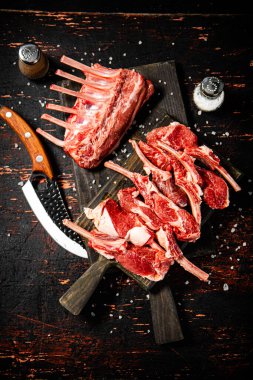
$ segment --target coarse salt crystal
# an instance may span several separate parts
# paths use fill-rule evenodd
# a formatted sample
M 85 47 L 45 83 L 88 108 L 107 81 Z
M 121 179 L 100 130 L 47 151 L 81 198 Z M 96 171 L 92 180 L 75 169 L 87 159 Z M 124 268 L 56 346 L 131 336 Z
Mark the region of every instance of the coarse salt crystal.
M 142 43 L 141 39 L 138 43 L 140 46 Z
M 188 279 L 186 282 L 185 280 L 185 284 L 188 285 L 189 283 Z
M 223 286 L 223 290 L 226 291 L 230 290 L 229 289 L 229 287 L 227 283 L 226 282 Z
M 244 241 L 242 245 L 245 246 L 248 244 L 245 242 Z
M 200 109 L 198 112 L 198 115 L 201 115 L 202 113 L 202 111 Z
M 122 319 L 122 316 L 120 314 L 118 318 L 121 319 Z
M 95 317 L 95 313 L 93 312 L 91 312 L 91 316 L 94 317 Z
M 235 232 L 235 228 L 232 228 L 231 231 L 231 233 L 234 233 Z
M 211 135 L 216 135 L 216 132 L 214 131 L 210 132 L 213 134 Z

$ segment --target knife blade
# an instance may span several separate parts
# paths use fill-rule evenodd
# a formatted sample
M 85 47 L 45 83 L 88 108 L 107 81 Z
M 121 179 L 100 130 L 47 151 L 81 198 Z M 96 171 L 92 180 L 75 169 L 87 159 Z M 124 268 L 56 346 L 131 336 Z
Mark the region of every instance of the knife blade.
M 53 178 L 53 172 L 45 151 L 39 139 L 31 127 L 13 110 L 5 106 L 0 106 L 0 116 L 16 133 L 24 144 L 32 160 L 32 173 L 30 177 L 22 188 L 22 190 L 31 208 L 39 221 L 52 238 L 62 247 L 68 251 L 76 255 L 85 258 L 89 258 L 84 247 L 84 243 L 79 235 L 62 224 L 64 218 L 71 219 L 66 208 L 56 181 Z

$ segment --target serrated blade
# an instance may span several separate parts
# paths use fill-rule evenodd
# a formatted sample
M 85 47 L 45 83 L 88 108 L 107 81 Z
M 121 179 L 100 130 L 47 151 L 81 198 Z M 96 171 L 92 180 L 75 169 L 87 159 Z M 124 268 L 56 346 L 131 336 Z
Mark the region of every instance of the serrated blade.
M 62 199 L 56 182 L 47 178 L 47 189 L 42 191 L 36 190 L 32 182 L 29 179 L 22 188 L 24 194 L 31 208 L 41 224 L 55 241 L 66 250 L 74 254 L 83 258 L 89 258 L 83 244 L 82 240 L 78 234 L 67 228 L 61 223 L 64 218 L 70 219 Z

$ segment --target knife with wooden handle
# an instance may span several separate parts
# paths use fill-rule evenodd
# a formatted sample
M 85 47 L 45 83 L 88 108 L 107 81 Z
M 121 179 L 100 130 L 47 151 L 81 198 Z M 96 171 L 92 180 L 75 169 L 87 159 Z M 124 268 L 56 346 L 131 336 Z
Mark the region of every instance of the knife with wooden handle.
M 31 208 L 39 221 L 53 239 L 61 246 L 68 251 L 80 257 L 87 258 L 87 253 L 82 240 L 79 235 L 62 224 L 64 218 L 70 219 L 68 212 L 66 208 L 56 181 L 53 178 L 53 171 L 42 144 L 33 130 L 18 114 L 8 107 L 0 106 L 0 116 L 13 130 L 19 137 L 25 146 L 30 156 L 32 163 L 32 174 L 22 188 L 22 190 Z

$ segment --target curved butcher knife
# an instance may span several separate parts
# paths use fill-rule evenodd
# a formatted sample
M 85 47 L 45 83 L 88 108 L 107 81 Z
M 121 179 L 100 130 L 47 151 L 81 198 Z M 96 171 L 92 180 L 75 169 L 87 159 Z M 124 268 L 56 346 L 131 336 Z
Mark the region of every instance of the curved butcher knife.
M 22 188 L 24 194 L 31 208 L 41 224 L 58 244 L 68 251 L 76 255 L 84 258 L 88 257 L 82 240 L 80 236 L 62 224 L 64 218 L 70 219 L 68 212 L 65 206 L 57 184 L 53 177 L 52 169 L 42 145 L 34 131 L 18 114 L 8 107 L 0 106 L 0 116 L 17 134 L 24 144 L 32 160 L 32 174 Z

